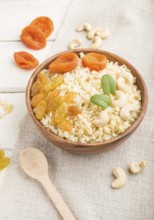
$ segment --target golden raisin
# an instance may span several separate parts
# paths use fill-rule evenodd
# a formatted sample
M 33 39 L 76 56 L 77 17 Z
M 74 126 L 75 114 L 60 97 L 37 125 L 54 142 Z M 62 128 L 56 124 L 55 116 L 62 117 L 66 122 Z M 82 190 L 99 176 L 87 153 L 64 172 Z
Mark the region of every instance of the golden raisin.
M 64 103 L 61 103 L 58 107 L 55 112 L 55 122 L 59 124 L 62 120 L 64 120 L 67 115 L 68 109 L 67 111 L 67 106 L 66 102 L 62 102 Z
M 47 96 L 46 99 L 47 106 L 46 107 L 46 112 L 48 112 L 53 111 L 53 107 L 56 96 L 58 96 L 60 94 L 60 90 L 56 90 L 52 92 L 50 91 Z
M 71 132 L 73 127 L 73 125 L 71 121 L 65 119 L 59 123 L 58 127 L 63 130 L 66 131 Z
M 10 158 L 6 157 L 2 157 L 1 159 L 0 157 L 0 171 L 7 167 L 10 163 Z
M 47 78 L 44 74 L 40 73 L 39 73 L 37 77 L 38 79 L 41 83 L 43 85 L 48 83 L 48 79 Z
M 73 103 L 74 102 L 75 94 L 74 92 L 68 92 L 64 97 L 65 102 L 68 104 Z
M 42 85 L 40 81 L 38 79 L 37 82 L 36 80 L 32 86 L 31 91 L 31 96 L 35 96 L 36 95 L 40 92 Z
M 46 108 L 46 101 L 43 100 L 39 102 L 35 108 L 34 112 L 35 111 L 36 118 L 39 120 L 41 120 L 45 114 Z
M 56 96 L 53 102 L 52 101 L 52 105 L 50 105 L 50 111 L 55 112 L 59 105 L 63 102 L 64 102 L 63 96 Z
M 43 99 L 44 95 L 41 93 L 38 94 L 34 96 L 33 97 L 31 101 L 31 106 L 34 107 Z
M 4 157 L 5 156 L 5 152 L 2 150 L 0 150 L 0 158 Z
M 60 76 L 53 78 L 51 82 L 47 84 L 46 84 L 42 87 L 41 92 L 42 93 L 46 96 L 49 91 L 53 91 L 54 90 L 63 83 L 63 76 Z

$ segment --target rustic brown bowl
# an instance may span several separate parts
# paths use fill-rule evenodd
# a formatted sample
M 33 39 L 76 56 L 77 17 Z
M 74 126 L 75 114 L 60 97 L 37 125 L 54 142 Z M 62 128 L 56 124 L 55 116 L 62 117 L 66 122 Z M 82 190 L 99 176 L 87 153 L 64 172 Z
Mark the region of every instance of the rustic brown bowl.
M 69 51 L 66 51 L 62 52 L 55 55 L 51 57 L 45 61 L 35 70 L 30 79 L 27 86 L 26 95 L 26 101 L 28 112 L 39 131 L 51 142 L 62 149 L 74 153 L 79 153 L 83 154 L 96 153 L 109 150 L 114 148 L 114 147 L 118 146 L 122 143 L 134 132 L 141 122 L 145 114 L 147 108 L 148 102 L 148 95 L 146 86 L 144 81 L 142 77 L 139 73 L 132 65 L 122 58 L 112 53 L 106 51 L 90 49 L 79 49 L 71 51 L 77 54 L 81 52 L 87 53 L 91 52 L 95 52 L 103 54 L 107 57 L 109 61 L 118 62 L 120 66 L 121 65 L 124 64 L 131 70 L 132 74 L 136 77 L 136 81 L 137 85 L 141 92 L 142 101 L 142 105 L 140 114 L 136 121 L 133 123 L 131 127 L 126 130 L 126 131 L 115 138 L 114 138 L 110 140 L 97 143 L 83 143 L 73 142 L 62 138 L 52 133 L 41 124 L 35 117 L 32 108 L 30 104 L 31 97 L 30 93 L 32 85 L 36 79 L 38 73 L 49 66 L 50 63 L 57 57 L 62 54 L 63 54 Z

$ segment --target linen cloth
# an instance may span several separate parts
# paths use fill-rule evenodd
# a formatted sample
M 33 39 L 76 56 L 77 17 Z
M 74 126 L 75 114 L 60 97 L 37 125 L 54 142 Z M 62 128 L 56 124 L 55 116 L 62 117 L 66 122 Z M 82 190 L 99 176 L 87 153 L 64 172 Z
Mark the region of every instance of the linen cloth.
M 28 115 L 20 122 L 20 130 L 17 142 L 12 157 L 12 163 L 6 174 L 3 184 L 0 190 L 0 220 L 46 220 L 48 219 L 57 220 L 61 219 L 44 190 L 37 181 L 30 179 L 21 169 L 19 162 L 19 157 L 22 150 L 27 147 L 35 147 L 41 150 L 46 156 L 49 163 L 49 175 L 56 187 L 75 215 L 77 220 L 147 220 L 154 219 L 154 110 L 153 106 L 154 100 L 154 76 L 153 72 L 154 66 L 154 12 L 154 2 L 149 0 L 139 0 L 129 1 L 119 0 L 115 1 L 99 0 L 77 0 L 72 2 L 65 19 L 55 44 L 54 48 L 49 56 L 57 52 L 67 49 L 67 45 L 73 38 L 82 38 L 83 42 L 83 47 L 89 47 L 91 42 L 85 39 L 85 32 L 80 33 L 76 33 L 75 29 L 78 24 L 85 22 L 91 23 L 93 27 L 100 26 L 109 28 L 111 33 L 109 38 L 103 42 L 102 50 L 103 49 L 116 53 L 129 61 L 140 71 L 146 82 L 149 92 L 149 107 L 145 118 L 135 133 L 123 144 L 111 151 L 96 155 L 76 155 L 68 153 L 52 145 L 36 128 Z M 111 172 L 114 166 L 121 166 L 126 170 L 127 178 L 126 184 L 122 189 L 114 190 L 110 187 L 113 179 Z M 127 171 L 129 162 L 145 160 L 148 165 L 144 172 L 137 175 L 132 175 Z

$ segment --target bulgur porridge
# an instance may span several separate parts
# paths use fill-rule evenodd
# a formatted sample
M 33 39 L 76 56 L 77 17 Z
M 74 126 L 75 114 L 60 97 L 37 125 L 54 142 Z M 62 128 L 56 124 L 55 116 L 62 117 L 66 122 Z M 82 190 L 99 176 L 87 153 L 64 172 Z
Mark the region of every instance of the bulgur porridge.
M 101 67 L 98 65 L 93 64 L 94 68 L 85 64 L 83 60 L 87 55 L 81 52 L 76 64 L 70 72 L 68 70 L 66 65 L 66 72 L 55 70 L 54 74 L 49 65 L 49 69 L 45 69 L 39 73 L 37 79 L 33 85 L 31 92 L 32 98 L 31 103 L 35 116 L 42 124 L 46 128 L 60 137 L 75 142 L 87 143 L 100 142 L 112 139 L 122 133 L 132 125 L 138 117 L 141 109 L 141 94 L 136 84 L 136 79 L 125 65 L 120 65 L 116 62 L 114 63 L 107 60 Z

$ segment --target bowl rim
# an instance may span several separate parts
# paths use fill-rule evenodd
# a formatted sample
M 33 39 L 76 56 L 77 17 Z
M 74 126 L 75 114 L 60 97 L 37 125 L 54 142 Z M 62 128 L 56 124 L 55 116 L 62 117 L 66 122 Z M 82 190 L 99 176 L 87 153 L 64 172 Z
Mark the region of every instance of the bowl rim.
M 36 68 L 32 74 L 28 82 L 26 90 L 26 104 L 28 112 L 32 119 L 34 123 L 37 127 L 43 134 L 45 133 L 48 135 L 46 136 L 49 140 L 49 136 L 50 136 L 52 140 L 58 141 L 62 143 L 66 143 L 76 146 L 83 148 L 87 146 L 88 144 L 88 148 L 93 147 L 102 147 L 106 145 L 112 144 L 124 138 L 129 135 L 138 127 L 142 120 L 146 112 L 148 104 L 148 93 L 146 85 L 142 76 L 135 67 L 126 60 L 118 55 L 108 51 L 104 50 L 93 49 L 85 48 L 79 48 L 81 49 L 67 50 L 63 51 L 55 54 L 56 55 L 53 55 L 47 59 Z M 119 59 L 129 68 L 130 66 L 132 70 L 133 68 L 133 72 L 131 69 L 132 75 L 134 71 L 137 79 L 138 78 L 139 78 L 141 82 L 143 89 L 143 94 L 144 98 L 142 102 L 141 109 L 140 113 L 138 117 L 132 125 L 122 133 L 116 137 L 112 138 L 112 139 L 100 142 L 83 143 L 79 142 L 74 142 L 67 139 L 62 138 L 55 134 L 47 128 L 46 128 L 38 121 L 34 115 L 33 110 L 30 104 L 30 102 L 31 94 L 30 96 L 31 87 L 35 80 L 37 75 L 42 69 L 44 67 L 47 65 L 57 57 L 60 55 L 68 52 L 81 53 L 79 52 L 87 53 L 94 52 L 103 54 L 107 54 L 115 59 Z M 65 149 L 65 146 L 63 146 L 63 149 Z M 117 60 L 118 64 L 120 63 Z M 67 146 L 66 149 L 68 148 Z

